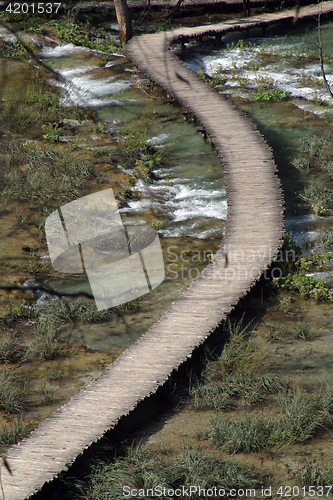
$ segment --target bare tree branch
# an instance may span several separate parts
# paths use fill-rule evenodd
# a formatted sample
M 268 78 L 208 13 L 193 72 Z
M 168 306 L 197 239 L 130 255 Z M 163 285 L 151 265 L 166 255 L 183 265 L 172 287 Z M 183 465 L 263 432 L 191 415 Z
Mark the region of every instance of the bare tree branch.
M 327 79 L 325 70 L 324 65 L 324 61 L 322 44 L 321 25 L 321 16 L 320 7 L 319 5 L 318 20 L 318 25 L 317 23 L 318 31 L 318 42 L 319 54 L 321 70 L 323 78 L 324 81 L 327 89 L 332 98 L 333 98 L 333 92 Z

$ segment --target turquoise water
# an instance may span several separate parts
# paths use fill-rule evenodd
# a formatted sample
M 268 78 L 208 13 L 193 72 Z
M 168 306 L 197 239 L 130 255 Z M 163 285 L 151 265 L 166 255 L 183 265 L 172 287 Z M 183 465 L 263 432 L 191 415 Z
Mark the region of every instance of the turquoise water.
M 239 33 L 234 32 L 223 36 L 221 48 L 217 49 L 213 46 L 191 43 L 183 60 L 193 71 L 202 68 L 211 76 L 218 68 L 227 79 L 226 85 L 217 87 L 217 91 L 234 99 L 237 106 L 244 110 L 248 117 L 253 120 L 272 149 L 282 183 L 285 197 L 286 230 L 292 230 L 297 240 L 305 239 L 314 243 L 324 229 L 333 230 L 332 219 L 328 217 L 309 216 L 308 209 L 301 204 L 297 194 L 308 184 L 309 178 L 295 169 L 291 163 L 300 146 L 300 141 L 306 137 L 331 133 L 332 125 L 324 120 L 333 114 L 332 107 L 320 105 L 319 101 L 329 104 L 332 98 L 324 85 L 319 63 L 317 23 L 297 23 L 296 27 L 277 26 L 268 28 L 265 37 L 260 29 Z M 333 90 L 333 69 L 332 65 L 333 47 L 333 21 L 325 19 L 322 24 L 323 49 L 327 78 Z M 274 88 L 288 92 L 288 99 L 282 101 L 256 102 L 253 98 L 257 92 L 268 92 Z M 323 173 L 318 175 L 322 177 L 324 183 L 330 182 L 329 178 Z
M 196 123 L 185 122 L 177 104 L 158 103 L 137 88 L 141 85 L 130 62 L 122 57 L 110 56 L 108 62 L 101 61 L 96 53 L 67 44 L 62 46 L 44 47 L 41 51 L 41 56 L 63 75 L 68 83 L 53 82 L 63 87 L 62 102 L 64 106 L 75 103 L 93 108 L 110 133 L 110 145 L 118 141 L 115 133 L 126 121 L 138 118 L 149 109 L 153 118 L 148 139 L 156 148 L 162 147 L 163 160 L 155 172 L 155 180 L 149 185 L 149 193 L 140 180 L 135 188 L 139 198 L 128 201 L 119 211 L 124 224 L 145 225 L 151 218 L 150 213 L 151 207 L 164 219 L 159 234 L 164 259 L 166 276 L 163 283 L 154 290 L 130 304 L 129 310 L 116 314 L 106 324 L 78 325 L 61 331 L 57 340 L 86 345 L 89 349 L 106 350 L 113 348 L 126 348 L 153 324 L 189 283 L 199 275 L 204 266 L 210 262 L 210 255 L 215 253 L 223 236 L 227 211 L 226 194 L 220 162 L 216 154 L 197 131 Z M 71 276 L 53 272 L 46 281 L 58 290 L 68 291 L 89 290 L 89 284 L 86 276 Z M 124 165 L 119 165 L 120 170 L 130 173 Z M 90 147 L 95 147 L 93 135 Z
M 129 120 L 139 118 L 149 107 L 154 109 L 149 140 L 157 147 L 164 145 L 165 153 L 161 167 L 155 169 L 156 179 L 149 187 L 153 200 L 142 185 L 137 185 L 138 199 L 129 201 L 120 211 L 123 222 L 145 225 L 149 219 L 148 213 L 152 206 L 160 214 L 164 214 L 162 227 L 159 233 L 165 263 L 166 279 L 158 288 L 133 303 L 130 310 L 122 313 L 125 322 L 118 314 L 107 324 L 83 325 L 61 331 L 59 340 L 85 345 L 91 349 L 106 350 L 113 347 L 126 348 L 152 324 L 210 260 L 209 253 L 215 253 L 223 236 L 227 212 L 226 196 L 221 167 L 218 157 L 197 131 L 195 123 L 184 122 L 178 104 L 159 104 L 138 89 L 141 84 L 131 63 L 123 57 L 111 55 L 106 63 L 94 52 L 68 44 L 52 46 L 45 45 L 40 55 L 63 75 L 68 82 L 63 86 L 62 104 L 65 106 L 74 102 L 94 109 L 110 134 L 110 144 L 114 144 L 116 130 Z M 322 133 L 330 126 L 323 121 L 323 108 L 310 101 L 314 96 L 326 100 L 325 90 L 319 83 L 318 67 L 312 51 L 315 23 L 310 29 L 299 23 L 293 32 L 285 34 L 285 28 L 270 28 L 264 38 L 259 30 L 239 35 L 232 33 L 223 38 L 224 48 L 218 49 L 202 45 L 191 44 L 184 62 L 193 68 L 202 67 L 210 74 L 220 65 L 228 78 L 226 86 L 218 89 L 221 93 L 236 95 L 238 105 L 253 119 L 273 150 L 283 185 L 286 201 L 286 228 L 292 230 L 296 238 L 315 239 L 322 229 L 329 229 L 333 223 L 330 219 L 315 216 L 311 218 L 295 197 L 295 189 L 301 188 L 305 179 L 289 164 L 302 137 Z M 287 90 L 293 96 L 288 102 L 264 103 L 250 101 L 248 97 L 259 88 L 260 82 Z M 89 288 L 88 279 L 53 273 L 47 281 L 60 290 L 72 291 Z M 332 23 L 328 22 L 322 27 L 326 45 L 330 50 L 325 55 L 329 58 L 332 51 Z M 96 148 L 93 137 L 89 147 Z M 298 60 L 292 53 L 305 56 Z M 328 74 L 331 79 L 331 69 L 327 67 Z M 235 47 L 227 50 L 228 44 Z M 235 46 L 241 39 L 242 45 Z

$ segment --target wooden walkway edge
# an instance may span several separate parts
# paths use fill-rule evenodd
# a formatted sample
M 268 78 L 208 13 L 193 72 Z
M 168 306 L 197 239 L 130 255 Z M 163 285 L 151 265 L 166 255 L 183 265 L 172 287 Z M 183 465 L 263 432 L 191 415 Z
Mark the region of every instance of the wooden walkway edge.
M 205 34 L 217 34 L 292 18 L 292 12 L 279 12 L 212 26 L 183 29 L 134 38 L 126 48 L 126 53 L 147 76 L 163 87 L 200 120 L 214 144 L 222 163 L 227 192 L 228 210 L 226 234 L 214 260 L 146 333 L 110 365 L 102 376 L 75 396 L 35 430 L 28 438 L 10 449 L 7 456 L 13 472 L 11 477 L 3 468 L 1 474 L 6 500 L 25 500 L 72 463 L 79 454 L 97 440 L 123 416 L 128 414 L 142 400 L 157 390 L 177 367 L 189 357 L 196 346 L 203 342 L 240 299 L 252 286 L 271 262 L 280 246 L 284 226 L 281 188 L 270 149 L 252 123 L 244 118 L 239 111 L 181 63 L 168 49 L 172 41 Z M 304 17 L 316 14 L 318 6 L 301 9 L 300 15 Z M 322 12 L 333 11 L 333 1 L 321 3 Z M 228 266 L 225 267 L 225 251 L 228 255 Z

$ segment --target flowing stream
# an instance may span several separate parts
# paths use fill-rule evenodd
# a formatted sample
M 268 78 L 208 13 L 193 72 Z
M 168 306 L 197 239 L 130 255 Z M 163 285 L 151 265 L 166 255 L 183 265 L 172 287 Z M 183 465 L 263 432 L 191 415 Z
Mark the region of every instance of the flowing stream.
M 235 98 L 237 104 L 256 124 L 273 150 L 285 194 L 286 231 L 292 231 L 294 240 L 307 247 L 319 242 L 323 231 L 333 229 L 333 218 L 310 214 L 300 203 L 295 194 L 295 188 L 299 186 L 299 178 L 303 176 L 290 164 L 300 146 L 300 140 L 315 135 L 322 136 L 332 130 L 333 113 L 331 96 L 323 83 L 318 54 L 318 27 L 316 22 L 308 23 L 298 23 L 296 27 L 272 26 L 268 28 L 265 37 L 259 29 L 251 29 L 249 33 L 231 33 L 223 36 L 221 48 L 190 42 L 183 62 L 195 71 L 202 71 L 211 76 L 218 70 L 225 76 L 225 84 L 216 88 L 220 93 Z M 333 20 L 322 20 L 323 50 L 327 80 L 333 89 Z M 257 92 L 268 92 L 271 88 L 287 92 L 289 96 L 288 101 L 255 101 Z
M 62 328 L 56 340 L 102 352 L 119 352 L 125 349 L 147 330 L 212 259 L 223 236 L 227 212 L 226 194 L 219 159 L 208 143 L 204 141 L 193 122 L 185 122 L 177 104 L 162 103 L 148 96 L 138 88 L 140 83 L 132 64 L 122 56 L 111 54 L 106 63 L 96 51 L 42 39 L 40 56 L 65 77 L 67 83 L 53 82 L 62 88 L 62 102 L 64 106 L 74 103 L 90 107 L 96 111 L 98 119 L 105 124 L 107 139 L 91 131 L 83 146 L 93 151 L 105 148 L 115 150 L 119 137 L 116 132 L 125 122 L 138 120 L 148 109 L 151 117 L 149 141 L 157 148 L 161 147 L 162 163 L 154 170 L 155 177 L 148 189 L 139 181 L 135 188 L 138 197 L 121 204 L 119 211 L 124 224 L 144 225 L 151 224 L 151 208 L 164 219 L 159 232 L 165 266 L 165 280 L 156 289 L 134 301 L 105 322 L 93 324 L 77 324 Z M 221 48 L 192 42 L 188 44 L 184 62 L 196 71 L 201 67 L 210 76 L 220 66 L 226 79 L 225 84 L 216 89 L 223 94 L 234 96 L 238 104 L 256 124 L 273 150 L 283 185 L 286 202 L 286 230 L 292 231 L 294 239 L 309 247 L 319 241 L 324 230 L 333 230 L 333 219 L 312 214 L 300 205 L 295 194 L 295 186 L 302 184 L 302 175 L 292 167 L 291 161 L 299 146 L 299 140 L 314 134 L 321 135 L 332 128 L 328 119 L 332 114 L 332 108 L 320 104 L 329 102 L 327 91 L 321 83 L 320 71 L 313 45 L 317 26 L 299 23 L 295 29 L 286 32 L 285 27 L 270 27 L 264 37 L 259 30 L 224 35 Z M 87 278 L 68 275 L 52 271 L 45 281 L 60 291 L 90 290 Z M 250 99 L 258 90 L 273 88 L 289 92 L 291 97 L 288 101 L 263 102 Z M 329 62 L 333 56 L 333 23 L 326 21 L 322 24 L 325 56 Z M 131 173 L 124 161 L 117 164 L 119 172 Z M 333 84 L 333 68 L 327 64 L 326 69 L 329 82 Z M 78 128 L 85 125 L 71 119 L 71 125 Z M 61 141 L 73 142 L 73 137 L 61 136 Z
M 223 235 L 227 211 L 226 195 L 220 163 L 216 154 L 197 131 L 197 126 L 193 123 L 184 122 L 183 117 L 177 105 L 159 104 L 136 88 L 136 78 L 132 64 L 122 57 L 111 55 L 106 65 L 95 52 L 69 45 L 44 47 L 39 54 L 66 78 L 66 84 L 60 84 L 63 88 L 62 102 L 65 106 L 74 102 L 93 108 L 106 128 L 113 146 L 118 139 L 115 131 L 126 121 L 138 119 L 148 107 L 153 107 L 153 132 L 147 140 L 157 148 L 161 148 L 163 159 L 160 166 L 154 170 L 155 179 L 149 186 L 149 194 L 140 180 L 134 187 L 138 197 L 129 201 L 119 210 L 124 224 L 146 225 L 149 218 L 149 211 L 151 207 L 163 216 L 163 224 L 159 231 L 165 266 L 166 279 L 158 288 L 137 300 L 132 313 L 126 312 L 126 321 L 122 321 L 117 315 L 106 323 L 76 326 L 63 330 L 57 340 L 86 345 L 90 349 L 106 351 L 113 348 L 124 349 L 139 337 L 162 313 L 190 282 L 197 277 L 216 251 Z M 82 289 L 89 290 L 88 279 L 53 273 L 46 281 L 58 290 L 75 291 Z M 94 149 L 100 148 L 100 137 L 91 133 L 87 147 Z M 130 174 L 125 164 L 118 164 L 119 169 Z
M 155 196 L 152 203 L 139 181 L 136 188 L 140 196 L 120 209 L 124 223 L 145 224 L 150 205 L 166 215 L 163 226 L 159 231 L 165 261 L 166 279 L 157 289 L 139 300 L 140 306 L 129 320 L 130 327 L 116 320 L 110 324 L 87 325 L 62 332 L 60 340 L 82 343 L 91 349 L 104 349 L 110 346 L 126 347 L 149 327 L 209 261 L 209 252 L 214 253 L 222 237 L 227 213 L 226 199 L 221 168 L 217 156 L 201 138 L 194 124 L 183 121 L 177 105 L 157 104 L 154 113 L 154 134 L 148 139 L 157 147 L 162 146 L 168 150 L 161 168 L 155 169 L 156 181 L 149 187 Z M 332 218 L 309 214 L 294 197 L 295 170 L 290 163 L 299 145 L 299 140 L 314 134 L 322 135 L 331 126 L 323 120 L 332 110 L 320 104 L 330 102 L 327 90 L 323 85 L 315 50 L 317 26 L 299 23 L 294 30 L 276 27 L 270 27 L 264 37 L 259 30 L 239 34 L 235 33 L 224 35 L 220 50 L 206 44 L 189 43 L 184 61 L 188 66 L 197 71 L 200 67 L 211 76 L 217 68 L 222 69 L 227 81 L 219 91 L 224 94 L 238 97 L 237 103 L 257 125 L 272 148 L 280 171 L 286 198 L 286 231 L 292 231 L 294 239 L 308 247 L 319 240 L 323 230 L 332 230 Z M 111 134 L 125 121 L 139 117 L 153 101 L 135 87 L 137 79 L 132 64 L 122 57 L 112 55 L 106 64 L 101 62 L 97 53 L 81 48 L 65 45 L 44 48 L 40 54 L 70 82 L 64 87 L 63 104 L 82 101 L 96 109 L 99 119 L 106 123 Z M 250 99 L 255 92 L 271 87 L 290 93 L 288 102 L 258 102 Z M 324 54 L 329 62 L 333 57 L 333 23 L 325 21 L 323 25 Z M 65 289 L 71 289 L 74 280 L 59 276 L 51 278 Z M 327 64 L 326 69 L 328 81 L 333 84 L 333 68 Z M 98 137 L 91 135 L 91 147 L 98 147 Z

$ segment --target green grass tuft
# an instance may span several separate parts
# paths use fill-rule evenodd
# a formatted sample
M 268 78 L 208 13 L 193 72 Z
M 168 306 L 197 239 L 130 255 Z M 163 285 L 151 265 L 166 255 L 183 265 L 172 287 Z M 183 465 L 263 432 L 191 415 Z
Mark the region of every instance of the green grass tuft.
M 317 333 L 316 332 L 312 326 L 308 321 L 304 319 L 303 321 L 298 321 L 295 326 L 296 338 L 300 338 L 306 340 L 312 340 L 316 338 L 317 337 Z
M 316 464 L 307 464 L 303 470 L 299 474 L 299 479 L 302 486 L 328 486 L 332 485 L 333 479 L 333 471 L 332 467 L 328 469 L 321 467 Z
M 29 435 L 30 431 L 27 425 L 24 423 L 22 419 L 15 419 L 11 425 L 4 425 L 0 427 L 0 444 L 4 446 L 8 446 L 16 443 L 20 441 Z
M 22 412 L 26 408 L 26 404 L 24 396 L 25 392 L 25 382 L 22 374 L 20 370 L 15 368 L 9 369 L 5 367 L 0 370 L 0 408 L 9 413 L 15 413 Z
M 223 416 L 219 416 L 212 421 L 212 426 L 211 437 L 214 443 L 221 448 L 227 450 L 231 453 L 235 453 L 242 452 L 247 453 L 259 451 L 267 447 L 268 439 L 270 435 L 270 427 L 256 417 L 251 415 L 246 415 L 236 421 L 232 420 L 226 420 Z
M 326 392 L 322 391 L 319 393 L 311 396 L 302 394 L 299 389 L 294 392 L 289 392 L 285 394 L 280 394 L 278 400 L 280 405 L 283 407 L 285 415 L 280 419 L 272 424 L 270 439 L 273 444 L 281 445 L 288 444 L 302 443 L 312 438 L 332 424 L 333 396 L 332 392 Z
M 3 158 L 3 175 L 2 179 L 4 187 L 2 194 L 2 204 L 14 199 L 26 200 L 32 203 L 43 203 L 53 201 L 57 204 L 73 199 L 79 195 L 77 188 L 81 186 L 85 180 L 96 175 L 92 169 L 85 161 L 73 159 L 48 147 L 41 149 L 36 146 L 25 144 L 18 141 L 11 141 L 1 145 L 0 154 Z

